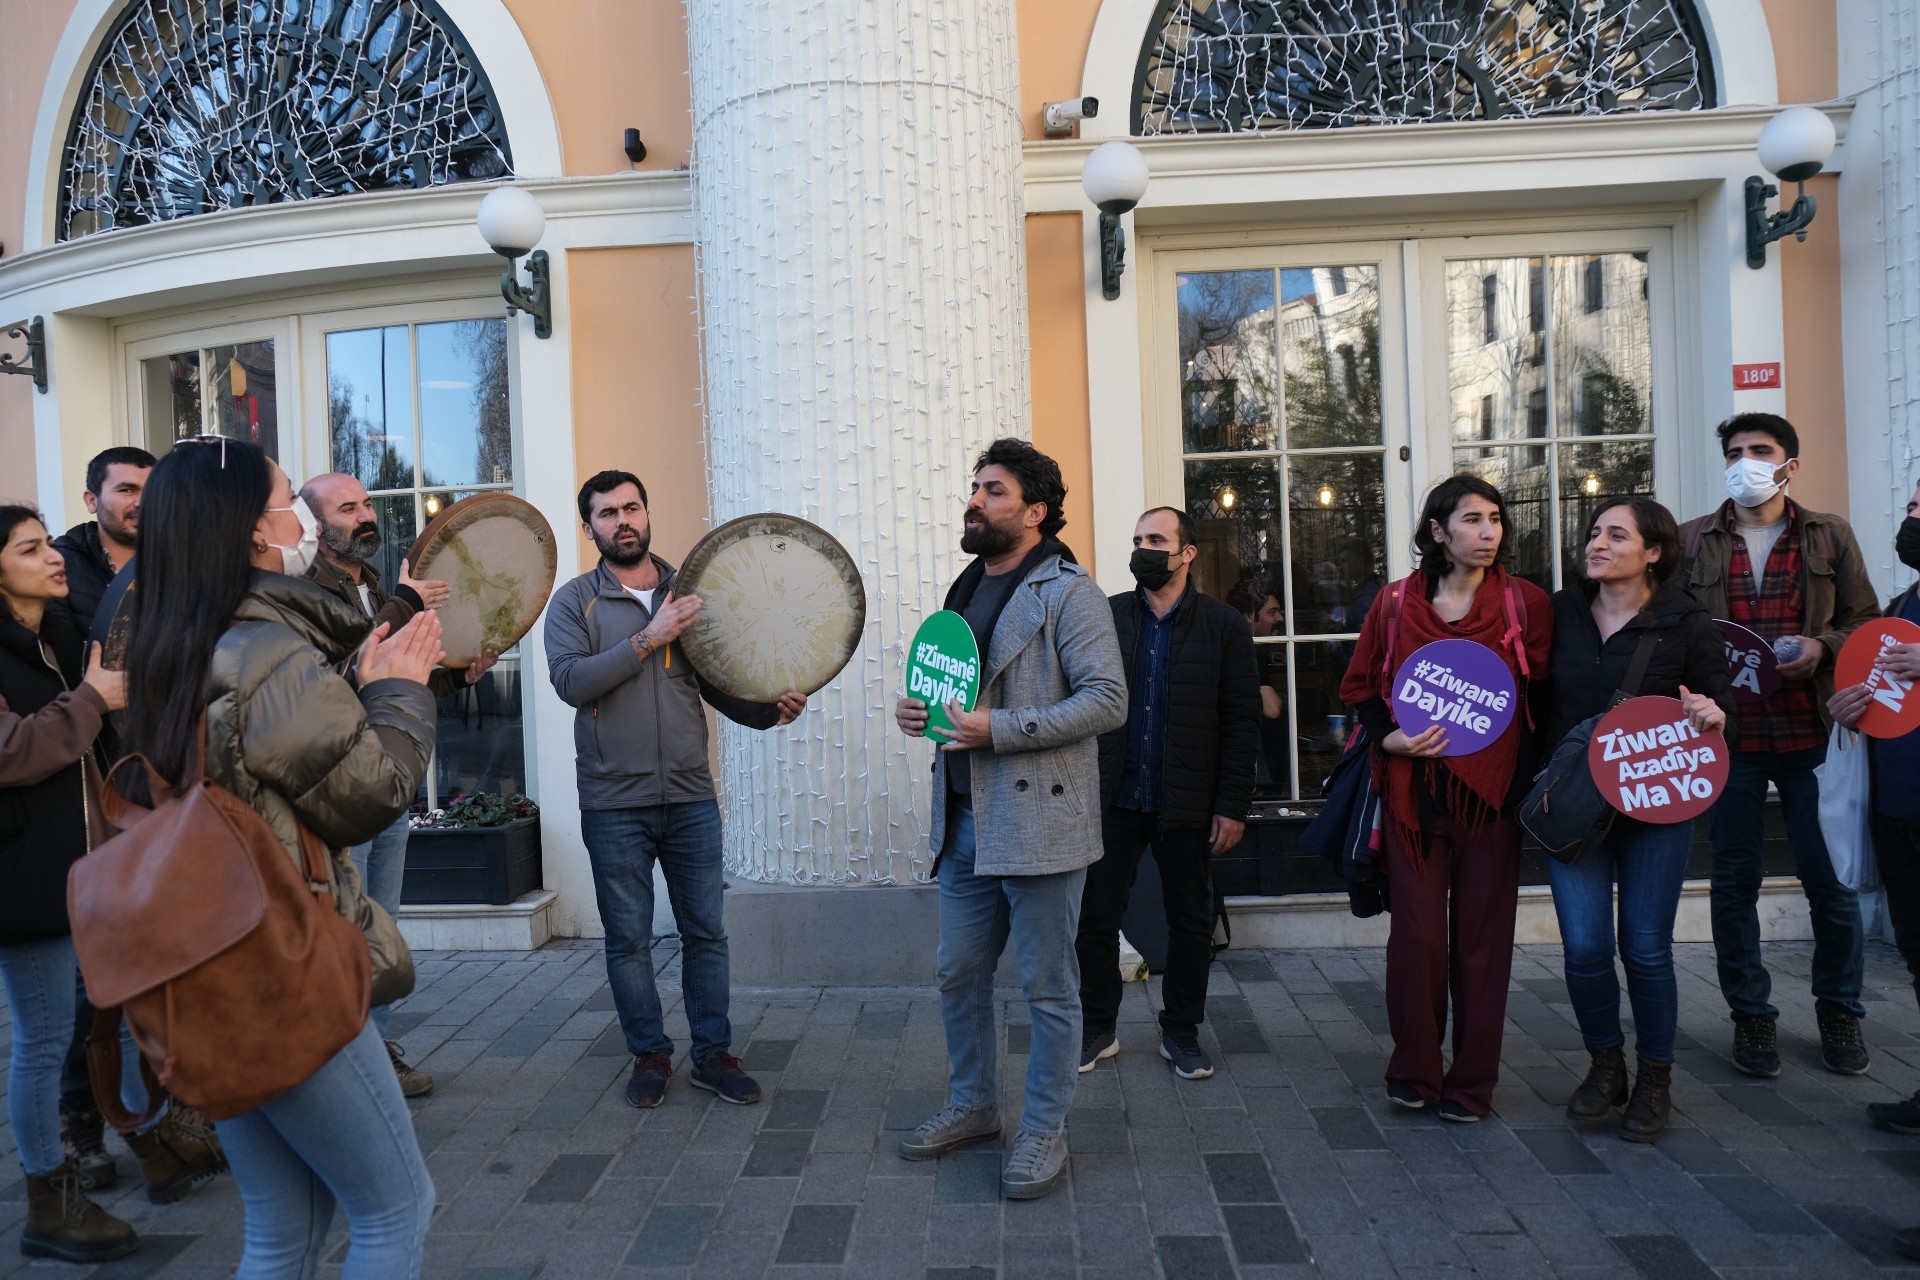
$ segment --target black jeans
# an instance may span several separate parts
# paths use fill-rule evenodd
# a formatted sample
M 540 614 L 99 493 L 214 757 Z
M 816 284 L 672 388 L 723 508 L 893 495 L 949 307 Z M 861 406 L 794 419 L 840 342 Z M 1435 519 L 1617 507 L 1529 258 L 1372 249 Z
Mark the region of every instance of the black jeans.
M 1102 821 L 1104 857 L 1088 867 L 1076 944 L 1080 971 L 1084 1032 L 1091 1035 L 1115 1030 L 1123 990 L 1117 962 L 1121 922 L 1144 850 L 1151 846 L 1159 868 L 1169 937 L 1160 1023 L 1163 1030 L 1195 1031 L 1203 1020 L 1209 968 L 1212 960 L 1213 898 L 1210 877 L 1210 831 L 1203 829 L 1160 830 L 1159 816 L 1108 807 Z
M 1920 820 L 1892 818 L 1875 812 L 1871 817 L 1872 835 L 1880 873 L 1885 890 L 1888 913 L 1895 935 L 1896 944 L 1915 981 L 1916 995 L 1920 997 Z

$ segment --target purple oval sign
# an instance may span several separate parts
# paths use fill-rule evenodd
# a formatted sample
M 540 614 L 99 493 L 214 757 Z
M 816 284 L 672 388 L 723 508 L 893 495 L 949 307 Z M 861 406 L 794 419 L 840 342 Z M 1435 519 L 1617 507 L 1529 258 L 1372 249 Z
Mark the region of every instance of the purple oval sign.
M 1400 727 L 1410 738 L 1437 724 L 1444 726 L 1447 743 L 1442 756 L 1470 755 L 1490 745 L 1504 733 L 1513 719 L 1517 697 L 1512 671 L 1495 651 L 1472 641 L 1451 638 L 1426 644 L 1407 658 L 1394 677 L 1392 707 Z
M 1769 641 L 1744 626 L 1728 620 L 1714 619 L 1723 636 L 1730 669 L 1733 698 L 1740 703 L 1759 702 L 1771 696 L 1781 684 L 1778 659 Z

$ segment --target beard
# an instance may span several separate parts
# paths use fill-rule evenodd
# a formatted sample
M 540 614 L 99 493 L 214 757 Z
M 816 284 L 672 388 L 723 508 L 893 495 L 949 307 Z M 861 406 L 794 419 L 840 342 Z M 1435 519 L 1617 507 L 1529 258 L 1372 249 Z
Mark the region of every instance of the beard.
M 622 568 L 630 567 L 641 562 L 648 556 L 650 549 L 650 532 L 643 534 L 628 524 L 617 527 L 611 538 L 603 538 L 596 532 L 594 536 L 594 542 L 601 556 L 609 563 Z M 633 535 L 633 540 L 622 543 L 621 537 L 628 534 Z
M 139 515 L 137 507 L 129 511 L 124 519 L 113 514 L 104 505 L 95 513 L 101 534 L 107 539 L 125 548 L 137 545 L 137 531 Z
M 964 553 L 991 558 L 1007 553 L 1019 543 L 1018 532 L 1001 528 L 984 519 L 978 524 L 964 527 L 960 542 L 961 549 Z
M 381 543 L 381 537 L 377 523 L 369 520 L 345 529 L 329 524 L 323 526 L 320 534 L 322 542 L 333 554 L 343 560 L 355 563 L 364 563 L 378 553 Z

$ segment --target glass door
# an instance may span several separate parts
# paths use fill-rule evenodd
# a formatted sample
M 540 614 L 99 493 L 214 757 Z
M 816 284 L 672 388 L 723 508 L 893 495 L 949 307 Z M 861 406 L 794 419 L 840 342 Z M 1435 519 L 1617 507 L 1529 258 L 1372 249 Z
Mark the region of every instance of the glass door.
M 1257 775 L 1262 794 L 1283 800 L 1316 797 L 1353 724 L 1338 694 L 1360 627 L 1380 588 L 1400 567 L 1397 549 L 1407 541 L 1403 475 L 1407 443 L 1400 246 L 1389 244 L 1307 249 L 1161 254 L 1160 295 L 1169 298 L 1150 451 L 1160 459 L 1149 500 L 1186 509 L 1197 525 L 1196 587 L 1237 607 L 1254 627 L 1262 686 L 1262 746 Z
M 1581 576 L 1587 531 L 1599 505 L 1617 496 L 1671 493 L 1672 457 L 1687 429 L 1676 420 L 1670 312 L 1672 293 L 1667 234 L 1652 231 L 1558 237 L 1507 237 L 1423 242 L 1421 272 L 1428 333 L 1439 350 L 1428 360 L 1429 452 L 1437 471 L 1472 471 L 1500 488 L 1508 501 L 1515 570 L 1550 592 Z

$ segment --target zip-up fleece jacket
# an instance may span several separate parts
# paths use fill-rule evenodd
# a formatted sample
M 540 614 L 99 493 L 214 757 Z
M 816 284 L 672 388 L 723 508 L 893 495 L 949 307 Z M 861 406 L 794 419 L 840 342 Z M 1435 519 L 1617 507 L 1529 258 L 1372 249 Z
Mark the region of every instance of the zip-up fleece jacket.
M 84 643 L 89 633 L 102 598 L 115 575 L 115 571 L 101 539 L 97 521 L 89 521 L 74 526 L 54 540 L 53 545 L 63 554 L 68 580 L 68 596 L 48 603 L 47 612 L 63 615 Z
M 105 703 L 92 688 L 81 684 L 81 640 L 64 615 L 47 610 L 38 637 L 0 607 L 0 945 L 12 945 L 68 935 L 66 888 L 68 870 L 106 829 L 98 817 L 99 769 L 91 754 L 106 713 Z
M 563 701 L 576 708 L 575 735 L 579 804 L 583 810 L 627 809 L 714 799 L 715 791 L 709 763 L 708 730 L 701 699 L 735 722 L 758 730 L 775 726 L 779 708 L 730 697 L 701 679 L 676 642 L 642 660 L 631 641 L 651 623 L 654 615 L 621 586 L 603 560 L 595 569 L 561 586 L 547 608 L 543 634 L 551 684 Z M 663 603 L 678 571 L 656 555 L 652 559 L 661 576 L 655 603 Z

